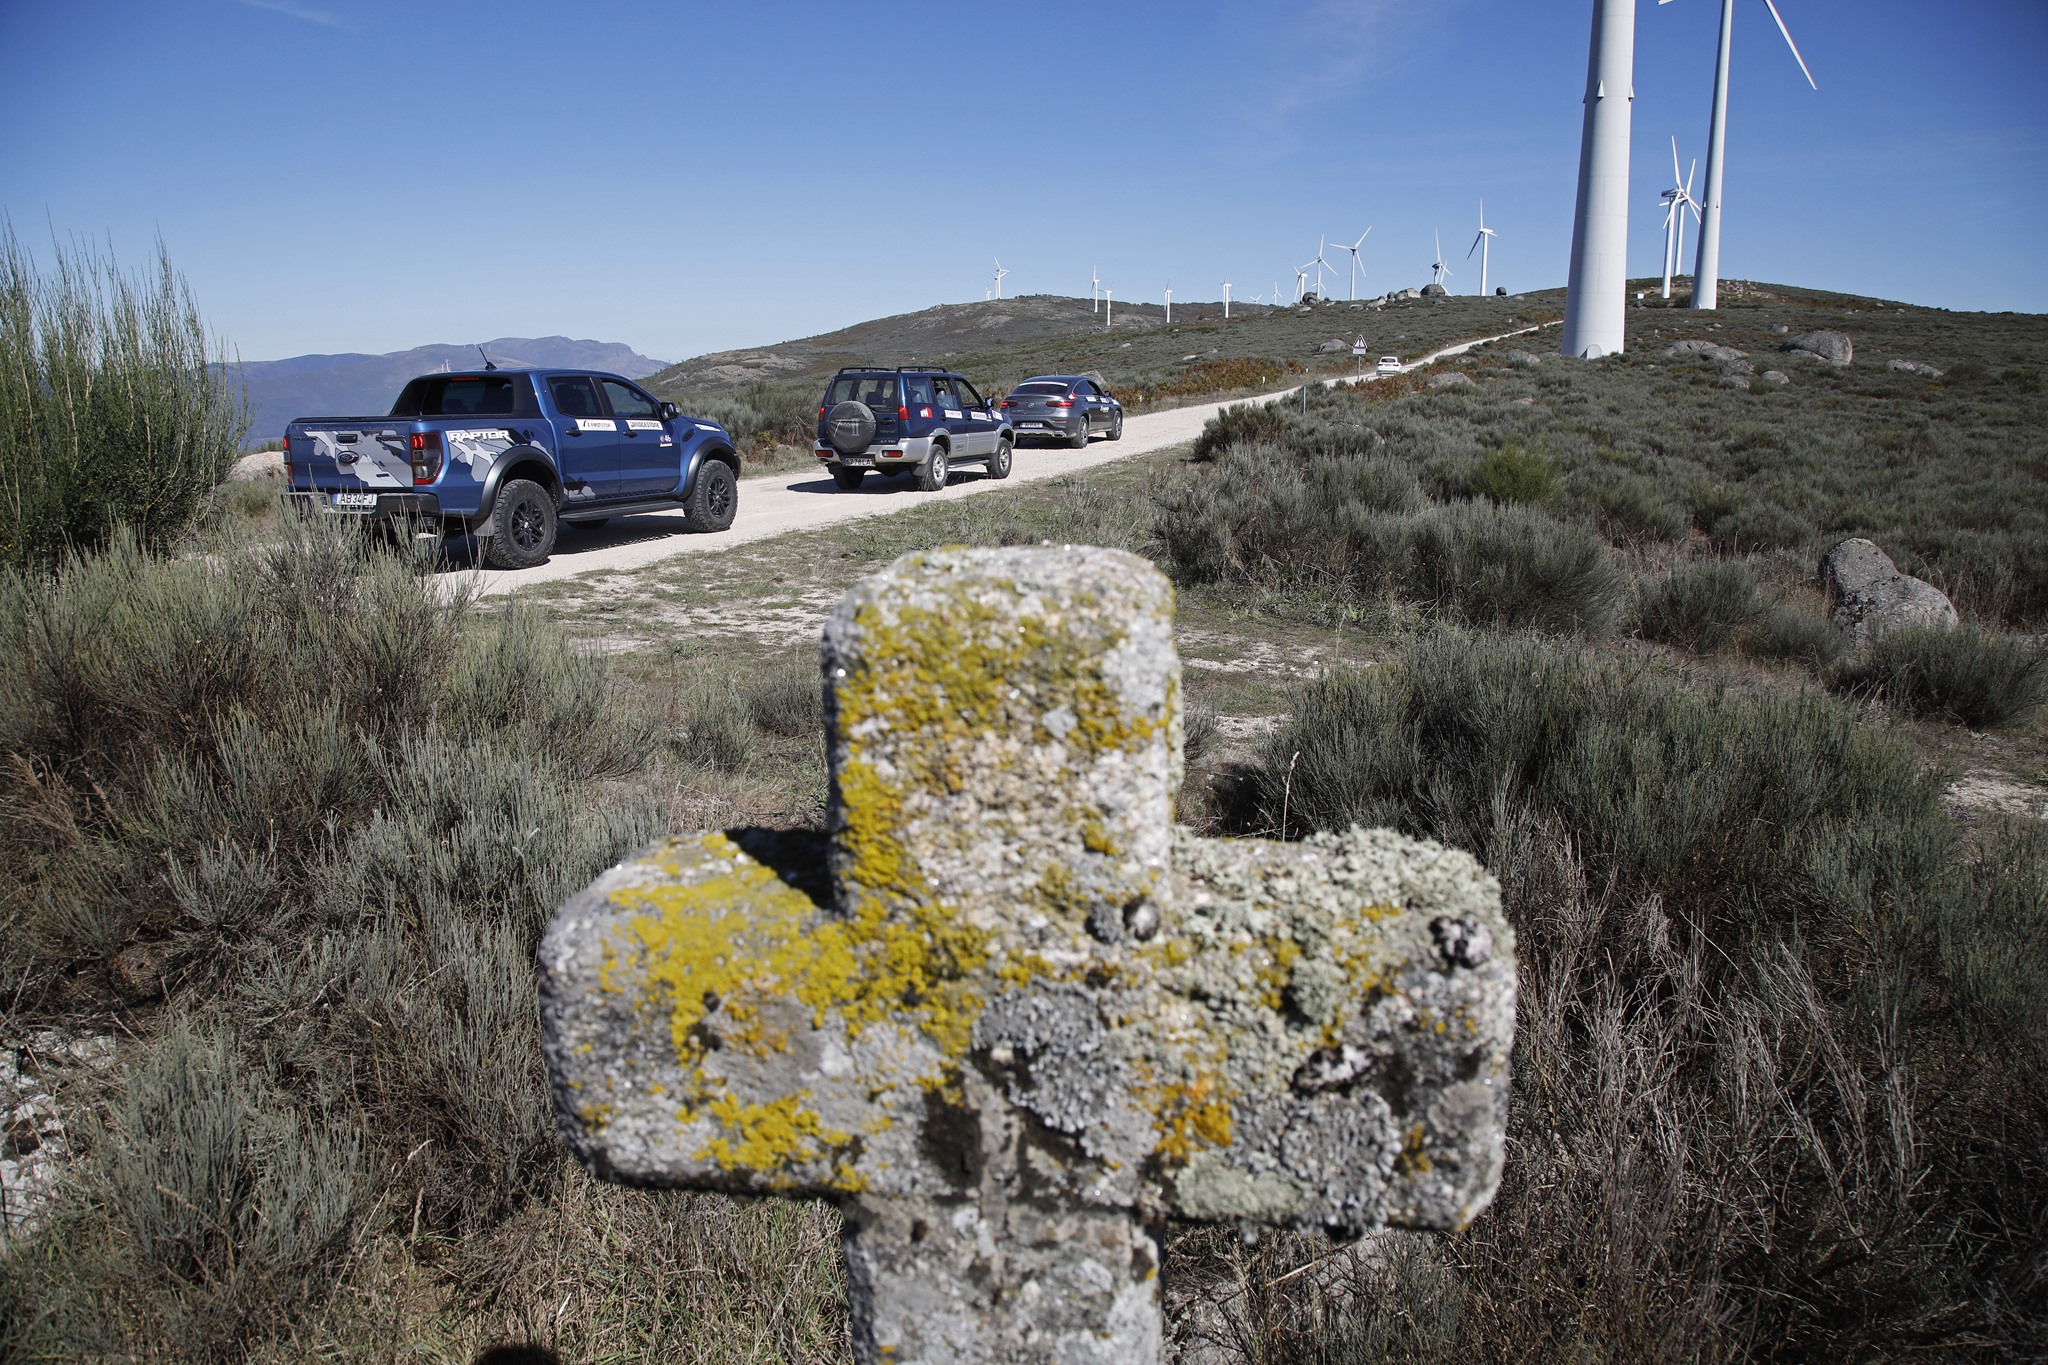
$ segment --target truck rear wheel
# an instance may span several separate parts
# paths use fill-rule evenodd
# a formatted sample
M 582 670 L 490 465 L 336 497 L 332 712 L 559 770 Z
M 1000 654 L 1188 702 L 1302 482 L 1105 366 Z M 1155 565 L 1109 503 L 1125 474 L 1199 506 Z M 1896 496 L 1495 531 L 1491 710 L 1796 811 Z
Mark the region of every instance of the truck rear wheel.
M 484 559 L 498 569 L 521 569 L 537 566 L 549 559 L 557 534 L 556 507 L 547 490 L 527 479 L 512 479 L 499 488 L 483 539 Z
M 838 488 L 846 490 L 856 489 L 860 486 L 867 470 L 834 465 L 831 469 L 831 475 Z

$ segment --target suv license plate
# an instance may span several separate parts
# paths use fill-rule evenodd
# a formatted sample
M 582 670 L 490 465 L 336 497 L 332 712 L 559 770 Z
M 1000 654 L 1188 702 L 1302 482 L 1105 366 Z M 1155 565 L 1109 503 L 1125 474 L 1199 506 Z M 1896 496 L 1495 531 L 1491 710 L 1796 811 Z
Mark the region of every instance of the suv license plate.
M 357 509 L 375 509 L 379 496 L 373 492 L 338 492 L 333 495 L 334 506 L 338 508 Z
M 1037 421 L 1024 421 L 1017 424 L 1022 428 L 1042 428 L 1044 423 Z
M 847 467 L 871 467 L 874 461 L 866 456 L 854 456 L 842 458 L 842 464 Z

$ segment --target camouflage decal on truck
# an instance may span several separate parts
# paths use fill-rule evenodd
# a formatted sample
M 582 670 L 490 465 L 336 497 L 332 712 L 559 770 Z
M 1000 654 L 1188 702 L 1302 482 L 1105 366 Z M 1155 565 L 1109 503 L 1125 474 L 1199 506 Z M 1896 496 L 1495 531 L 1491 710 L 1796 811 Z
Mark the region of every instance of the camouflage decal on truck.
M 350 430 L 342 429 L 327 430 L 315 429 L 308 433 L 314 444 L 315 458 L 332 460 L 338 474 L 372 488 L 412 488 L 410 459 L 403 438 L 395 431 Z
M 518 443 L 509 431 L 501 428 L 464 430 L 450 429 L 444 432 L 447 460 L 450 467 L 461 465 L 467 468 L 471 481 L 481 485 L 498 456 Z

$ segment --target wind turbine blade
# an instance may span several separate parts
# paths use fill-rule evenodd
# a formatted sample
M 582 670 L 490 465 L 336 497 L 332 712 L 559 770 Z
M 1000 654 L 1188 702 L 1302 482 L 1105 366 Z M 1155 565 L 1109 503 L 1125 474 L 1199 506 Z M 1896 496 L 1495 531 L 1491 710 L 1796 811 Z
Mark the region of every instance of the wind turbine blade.
M 1812 88 L 1817 91 L 1817 85 L 1773 0 L 1763 0 L 1778 26 L 1783 37 Z
M 1479 234 L 1476 235 L 1470 249 L 1468 249 L 1468 258 L 1477 251 L 1480 244 L 1485 238 L 1486 233 L 1482 230 Z
M 1698 164 L 1697 158 L 1689 166 L 1685 180 L 1685 197 L 1690 200 L 1690 190 Z

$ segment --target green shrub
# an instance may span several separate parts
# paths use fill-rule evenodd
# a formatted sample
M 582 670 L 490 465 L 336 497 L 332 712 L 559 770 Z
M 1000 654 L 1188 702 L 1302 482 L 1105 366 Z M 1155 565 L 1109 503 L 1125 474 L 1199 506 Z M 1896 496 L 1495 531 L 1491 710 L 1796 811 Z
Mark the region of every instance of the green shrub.
M 1563 524 L 1532 508 L 1483 502 L 1433 507 L 1410 522 L 1409 564 L 1396 586 L 1401 594 L 1472 625 L 1598 634 L 1608 630 L 1617 613 L 1626 580 L 1597 538 L 1580 528 Z
M 1290 808 L 1290 832 L 1388 824 L 1483 852 L 1489 845 L 1497 798 L 1556 823 L 1576 841 L 1594 875 L 1689 906 L 1782 914 L 1799 905 L 1862 916 L 1888 888 L 1838 886 L 1847 851 L 1890 839 L 1951 838 L 1940 804 L 1943 783 L 1904 741 L 1857 724 L 1853 709 L 1829 702 L 1694 693 L 1670 677 L 1545 641 L 1444 633 L 1416 643 L 1399 666 L 1329 677 L 1297 696 L 1291 722 L 1268 740 L 1246 823 L 1277 830 L 1283 802 Z
M 1556 498 L 1560 484 L 1557 472 L 1548 460 L 1538 452 L 1524 450 L 1512 442 L 1490 452 L 1482 459 L 1470 477 L 1472 490 L 1497 502 L 1548 504 Z
M 6 223 L 0 223 L 0 565 L 50 564 L 69 546 L 97 546 L 124 525 L 152 547 L 168 545 L 192 525 L 232 465 L 247 427 L 246 404 L 229 383 L 184 282 L 160 247 L 153 273 L 130 278 L 107 256 L 55 247 L 53 267 L 41 271 Z
M 815 738 L 822 734 L 822 680 L 815 660 L 802 654 L 785 660 L 758 675 L 749 683 L 745 700 L 749 716 L 755 726 L 770 734 L 790 738 Z
M 1689 526 L 1688 514 L 1658 490 L 1657 485 L 1648 478 L 1602 464 L 1581 472 L 1572 480 L 1572 490 L 1594 508 L 1604 530 L 1617 539 L 1668 541 L 1683 538 Z
M 1771 502 L 1748 501 L 1733 511 L 1715 518 L 1706 529 L 1713 545 L 1725 553 L 1746 553 L 1759 550 L 1794 548 L 1804 545 L 1814 532 L 1814 527 L 1783 507 Z
M 370 1191 L 360 1133 L 350 1125 L 300 1113 L 240 1061 L 231 1043 L 201 1038 L 180 1021 L 129 1066 L 126 1085 L 95 1145 L 97 1159 L 58 1217 L 71 1236 L 58 1241 L 57 1262 L 71 1278 L 70 1294 L 53 1301 L 55 1335 L 80 1355 L 159 1355 L 182 1360 L 236 1360 L 278 1331 L 277 1315 L 316 1306 L 330 1293 Z
M 1801 662 L 1818 671 L 1832 668 L 1848 651 L 1841 631 L 1826 619 L 1781 603 L 1770 608 L 1741 633 L 1739 645 L 1746 652 L 1763 658 Z
M 1270 402 L 1263 404 L 1235 404 L 1224 408 L 1206 424 L 1194 443 L 1191 458 L 1198 462 L 1210 461 L 1241 444 L 1281 442 L 1294 427 L 1294 421 L 1283 404 Z
M 1757 619 L 1764 612 L 1753 575 L 1746 565 L 1724 561 L 1706 561 L 1683 564 L 1661 578 L 1639 584 L 1635 606 L 1637 630 L 1644 638 L 1679 646 L 1696 653 L 1711 653 L 1724 647 L 1742 627 Z
M 1945 719 L 1981 730 L 2025 720 L 2048 698 L 2048 650 L 1966 626 L 1954 628 L 1901 628 L 1878 637 L 1861 660 L 1844 670 L 1839 681 L 1849 689 L 1876 693 L 1892 708 L 1916 716 Z

